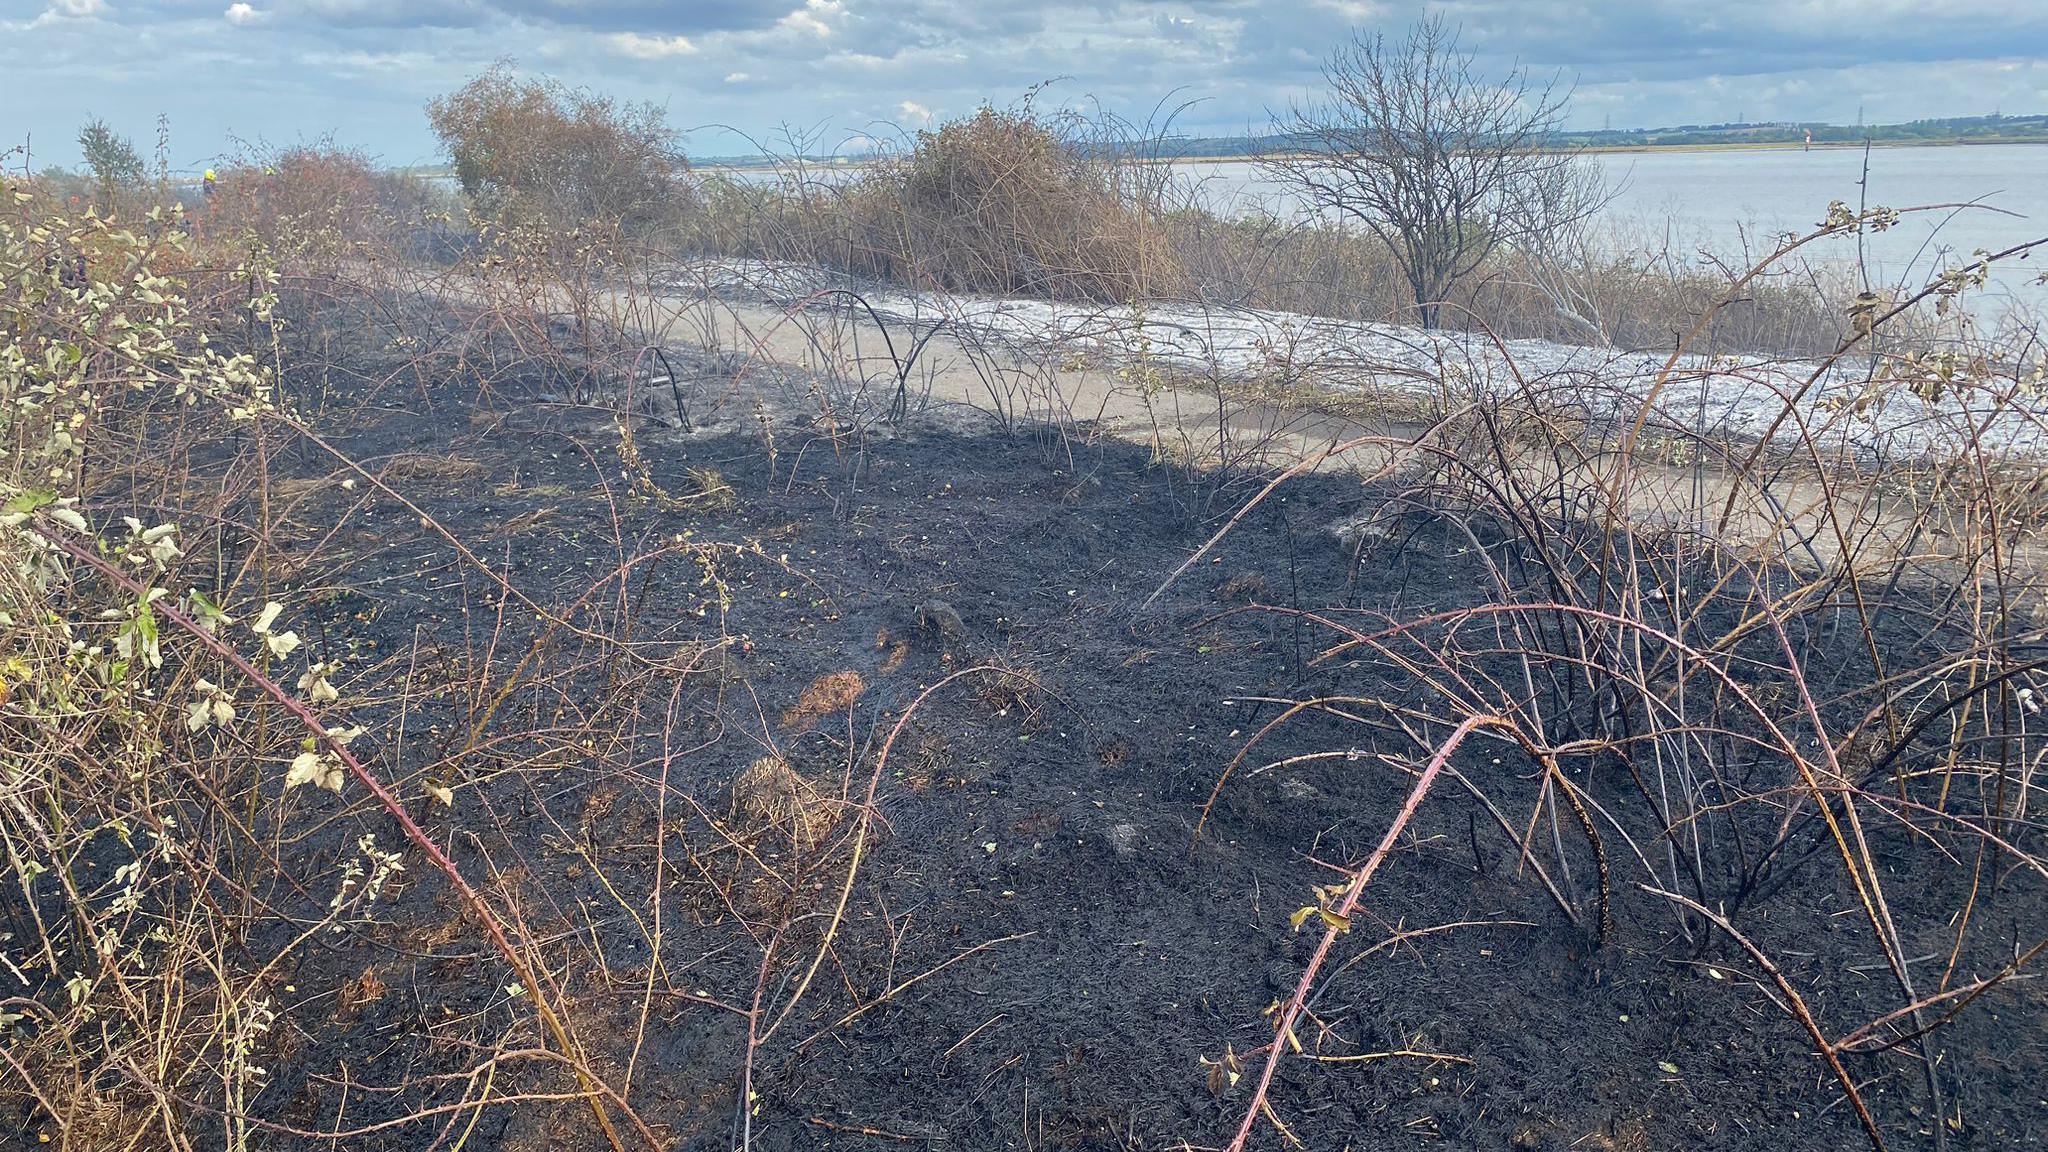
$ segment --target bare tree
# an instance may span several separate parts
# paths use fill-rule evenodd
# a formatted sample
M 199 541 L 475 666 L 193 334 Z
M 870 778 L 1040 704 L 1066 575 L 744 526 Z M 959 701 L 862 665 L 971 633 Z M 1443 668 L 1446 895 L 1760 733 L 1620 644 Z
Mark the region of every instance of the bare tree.
M 1267 173 L 1325 215 L 1358 221 L 1387 243 L 1413 292 L 1423 325 L 1436 327 L 1441 302 L 1503 245 L 1537 247 L 1596 210 L 1605 200 L 1598 172 L 1579 152 L 1556 145 L 1571 91 L 1556 78 L 1539 83 L 1518 67 L 1497 83 L 1475 74 L 1472 57 L 1460 50 L 1457 31 L 1439 16 L 1425 19 L 1394 45 L 1379 34 L 1357 35 L 1327 58 L 1323 71 L 1330 90 L 1325 100 L 1294 104 L 1277 129 L 1299 144 L 1260 160 Z

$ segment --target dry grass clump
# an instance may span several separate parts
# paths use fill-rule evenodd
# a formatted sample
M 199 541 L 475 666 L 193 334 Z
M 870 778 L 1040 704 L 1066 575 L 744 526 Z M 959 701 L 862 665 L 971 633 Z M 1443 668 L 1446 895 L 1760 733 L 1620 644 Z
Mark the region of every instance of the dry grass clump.
M 996 716 L 1014 717 L 1021 726 L 1034 727 L 1039 722 L 1048 695 L 1038 672 L 1023 660 L 1008 655 L 997 655 L 985 659 L 981 668 L 969 677 L 969 690 L 980 703 Z
M 797 772 L 788 761 L 776 754 L 757 758 L 735 779 L 732 790 L 734 813 L 743 827 L 760 830 L 780 829 L 786 832 L 799 849 L 811 849 L 824 841 L 838 821 L 838 803 Z
M 1589 234 L 1566 237 L 1544 254 L 1506 247 L 1493 253 L 1482 268 L 1452 291 L 1438 317 L 1445 328 L 1489 331 L 1509 339 L 1533 338 L 1627 348 L 1669 348 L 1711 310 L 1714 323 L 1689 345 L 1696 351 L 1817 357 L 1832 352 L 1849 330 L 1850 309 L 1861 286 L 1849 269 L 1826 262 L 1776 267 L 1745 285 L 1730 303 L 1733 270 L 1620 236 L 1597 238 Z M 1368 322 L 1415 323 L 1417 318 L 1411 293 L 1387 244 L 1369 233 L 1260 213 L 1227 217 L 1199 204 L 1170 213 L 1163 219 L 1177 259 L 1199 294 L 1217 303 Z M 1901 317 L 1893 326 L 1901 331 L 1915 320 Z
M 846 711 L 866 690 L 866 683 L 857 671 L 848 670 L 827 674 L 816 679 L 802 693 L 797 703 L 783 713 L 780 724 L 792 733 L 809 732 L 822 718 Z
M 383 478 L 392 481 L 417 482 L 421 481 L 451 484 L 476 480 L 489 474 L 489 466 L 478 460 L 458 455 L 407 454 L 392 459 L 382 471 Z
M 685 474 L 688 481 L 688 489 L 681 497 L 691 501 L 699 508 L 709 510 L 727 510 L 737 505 L 737 494 L 720 472 L 714 468 L 693 466 L 685 469 Z
M 877 668 L 878 674 L 885 676 L 894 672 L 902 666 L 909 654 L 911 646 L 908 640 L 898 637 L 885 627 L 877 630 L 873 645 L 874 650 L 881 655 Z

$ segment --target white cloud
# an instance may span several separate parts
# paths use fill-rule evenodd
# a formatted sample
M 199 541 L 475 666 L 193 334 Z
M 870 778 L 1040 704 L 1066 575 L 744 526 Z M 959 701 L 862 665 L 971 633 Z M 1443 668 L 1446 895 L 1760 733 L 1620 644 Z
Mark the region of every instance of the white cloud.
M 1351 23 L 1361 25 L 1366 24 L 1383 15 L 1379 6 L 1366 0 L 1316 0 L 1315 7 L 1331 11 Z
M 33 29 L 51 26 L 68 20 L 96 19 L 107 14 L 109 10 L 105 0 L 52 0 L 51 5 L 33 20 L 21 25 L 10 25 L 0 21 L 0 26 Z
M 432 64 L 434 59 L 430 54 L 416 51 L 376 52 L 355 50 L 342 52 L 307 52 L 300 57 L 307 66 L 327 70 L 340 75 L 382 74 L 417 72 Z
M 251 26 L 264 20 L 267 14 L 244 2 L 237 2 L 230 5 L 223 13 L 224 18 L 231 24 L 237 26 Z
M 928 124 L 933 118 L 933 114 L 930 109 L 915 101 L 905 100 L 899 104 L 898 111 L 902 119 L 909 121 L 915 121 Z
M 647 36 L 631 32 L 615 34 L 607 38 L 614 52 L 638 59 L 649 60 L 696 55 L 699 49 L 693 41 L 683 35 L 663 36 Z
M 750 79 L 749 74 L 743 71 L 735 71 L 727 74 L 724 78 L 724 82 L 728 84 L 738 84 L 743 83 Z
M 806 0 L 806 7 L 790 12 L 777 23 L 782 27 L 808 32 L 821 37 L 829 37 L 832 33 L 832 27 L 826 19 L 839 15 L 843 8 L 841 0 Z

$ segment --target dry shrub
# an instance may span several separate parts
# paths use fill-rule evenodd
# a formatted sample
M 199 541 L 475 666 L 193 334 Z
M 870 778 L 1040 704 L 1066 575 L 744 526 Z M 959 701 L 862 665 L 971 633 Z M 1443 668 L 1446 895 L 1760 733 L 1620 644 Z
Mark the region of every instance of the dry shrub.
M 505 832 L 482 805 L 455 807 L 424 777 L 376 788 L 358 756 L 377 759 L 384 735 L 346 722 L 361 685 L 401 714 L 433 709 L 445 731 L 468 724 L 486 740 L 518 733 L 520 763 L 551 771 L 605 756 L 652 679 L 614 679 L 600 694 L 577 689 L 575 710 L 504 708 L 483 689 L 492 654 L 464 637 L 434 652 L 433 687 L 383 680 L 373 657 L 343 670 L 373 639 L 335 634 L 353 551 L 331 534 L 308 544 L 270 486 L 334 469 L 277 397 L 297 347 L 274 334 L 307 332 L 299 312 L 274 325 L 282 249 L 259 234 L 152 219 L 140 227 L 62 211 L 0 174 L 0 394 L 37 399 L 0 410 L 0 702 L 0 855 L 8 870 L 7 998 L 0 1005 L 0 1098 L 19 1138 L 65 1148 L 276 1148 L 279 1134 L 264 1129 L 297 1073 L 351 1025 L 334 1017 L 377 1003 L 379 977 L 359 976 L 322 943 L 335 934 L 391 932 L 433 950 L 464 936 L 487 943 L 542 1037 L 581 1084 L 591 1073 L 492 902 L 502 896 L 470 886 L 417 822 L 472 819 L 484 837 Z M 214 198 L 260 222 L 300 216 L 262 197 L 285 175 L 258 170 Z M 519 683 L 540 698 L 579 675 L 590 648 L 562 663 L 536 646 Z M 580 633 L 594 645 L 623 647 L 632 624 Z M 437 477 L 474 472 L 470 461 L 428 461 Z
M 1144 297 L 1198 296 L 1212 303 L 1373 322 L 1415 323 L 1413 295 L 1386 243 L 1367 233 L 1273 215 L 1230 212 L 1164 171 L 1111 157 L 1133 145 L 1083 146 L 1027 113 L 984 111 L 919 136 L 909 153 L 879 162 L 865 175 L 844 181 L 789 160 L 766 182 L 711 175 L 698 183 L 686 246 L 698 252 L 822 266 L 911 287 L 1122 303 Z M 1730 268 L 1747 266 L 1741 254 L 1727 254 L 1727 267 L 1619 235 L 1580 237 L 1544 254 L 1503 248 L 1451 293 L 1439 315 L 1442 327 L 1628 348 L 1666 348 L 1730 292 Z M 1746 285 L 1735 304 L 1722 308 L 1694 350 L 1811 356 L 1829 353 L 1847 332 L 1847 310 L 1860 285 L 1835 264 L 1781 268 Z
M 1063 135 L 1062 127 L 1034 115 L 1028 104 L 1016 111 L 982 107 L 974 116 L 919 133 L 909 154 L 880 163 L 849 195 L 865 228 L 866 252 L 853 254 L 854 270 L 912 284 L 961 291 L 1020 293 L 1113 302 L 1179 292 L 1184 282 L 1159 221 L 1120 189 L 1114 163 Z
M 248 938 L 211 897 L 217 883 L 267 884 L 261 864 L 214 881 L 188 862 L 226 857 L 208 837 L 228 805 L 213 798 L 242 795 L 252 766 L 289 762 L 298 743 L 285 726 L 252 721 L 261 701 L 211 650 L 188 642 L 172 621 L 250 596 L 223 584 L 202 556 L 233 495 L 215 476 L 194 480 L 178 444 L 227 442 L 271 404 L 272 379 L 255 356 L 225 351 L 233 334 L 268 316 L 266 298 L 230 300 L 188 269 L 211 261 L 181 228 L 130 230 L 93 217 L 65 219 L 0 181 L 0 395 L 37 398 L 0 413 L 0 491 L 8 498 L 0 529 L 0 736 L 8 764 L 0 779 L 0 853 L 7 862 L 10 990 L 0 1016 L 10 1071 L 0 1081 L 9 1111 L 69 1147 L 141 1147 L 182 1129 L 189 1110 L 229 1116 L 227 1147 L 247 1147 L 246 1098 L 261 1077 L 252 1061 L 277 1015 L 259 961 L 222 941 Z M 325 911 L 337 923 L 364 914 L 388 854 L 365 836 L 353 889 Z M 150 521 L 124 520 L 104 508 L 104 494 L 134 491 L 138 475 L 154 477 Z M 248 630 L 232 632 L 222 616 L 218 632 L 245 646 L 266 643 Z
M 699 210 L 690 217 L 686 247 L 699 252 L 850 269 L 857 251 L 864 252 L 869 243 L 852 209 L 858 201 L 847 185 L 828 185 L 811 179 L 803 165 L 794 163 L 777 170 L 774 181 L 762 182 L 713 173 L 699 179 L 693 190 Z
M 1314 614 L 1260 607 L 1275 620 L 1310 621 L 1318 650 L 1305 663 L 1331 676 L 1242 743 L 1208 801 L 1269 758 L 1268 736 L 1340 701 L 1355 732 L 1323 754 L 1420 769 L 1378 849 L 1301 915 L 1327 914 L 1322 945 L 1270 1028 L 1284 1037 L 1324 980 L 1317 974 L 1412 816 L 1459 802 L 1430 787 L 1466 743 L 1490 746 L 1492 770 L 1457 780 L 1560 913 L 1601 949 L 1622 933 L 1670 941 L 1770 973 L 1776 1008 L 1797 1023 L 1873 1148 L 1922 1115 L 1955 1115 L 1984 1089 L 1963 1067 L 2006 1037 L 1948 1028 L 1972 999 L 2020 1007 L 2011 988 L 2048 949 L 2038 914 L 2048 862 L 2038 810 L 2043 621 L 2044 574 L 2038 529 L 2042 376 L 2035 337 L 1989 342 L 1968 322 L 1932 351 L 1880 311 L 1835 349 L 1826 366 L 1868 377 L 1861 391 L 1823 401 L 1778 390 L 1759 424 L 1785 430 L 1767 442 L 1703 423 L 1675 396 L 1693 381 L 1673 372 L 1634 428 L 1591 419 L 1566 389 L 1473 400 L 1418 440 L 1412 470 L 1371 497 L 1381 516 L 1340 526 L 1392 570 L 1429 548 L 1476 559 L 1470 586 L 1424 606 L 1371 604 Z M 1750 285 L 1803 245 L 1890 227 L 1897 213 L 1835 205 L 1824 223 L 1739 279 Z M 1287 1046 L 1272 1044 L 1231 1149 L 1242 1149 L 1259 1120 Z M 1940 319 L 1981 276 L 1959 269 L 1915 294 Z M 1866 1096 L 1858 1058 L 1894 1052 L 1901 1086 Z M 1728 992 L 1702 993 L 1703 1011 L 1742 1012 Z M 1788 1079 L 1810 1075 L 1805 1059 L 1765 1068 Z
M 420 179 L 380 170 L 368 154 L 323 141 L 276 150 L 253 147 L 222 169 L 200 212 L 201 226 L 211 239 L 237 246 L 259 244 L 290 271 L 331 275 L 340 271 L 347 260 L 373 256 L 423 221 L 441 202 Z
M 99 210 L 88 178 L 53 167 L 35 175 L 9 179 L 7 190 L 14 203 L 0 202 L 0 208 L 27 227 L 31 221 L 49 226 L 63 236 L 63 245 L 50 244 L 44 271 L 53 274 L 59 287 L 77 289 L 96 282 L 124 277 L 132 271 L 133 248 L 119 227 L 103 227 L 87 224 L 87 217 L 110 224 L 120 224 L 149 239 L 168 230 L 189 231 L 190 220 L 179 221 L 177 200 L 156 187 L 127 189 L 110 214 Z M 190 271 L 197 259 L 192 246 L 162 244 L 152 249 L 150 269 L 165 276 Z M 144 218 L 151 208 L 160 206 L 164 207 L 164 219 L 150 222 Z
M 808 732 L 820 719 L 848 709 L 865 691 L 865 682 L 857 671 L 848 670 L 822 675 L 805 689 L 796 705 L 785 712 L 781 718 L 782 727 L 796 733 Z
M 1666 348 L 1730 294 L 1731 274 L 1727 270 L 1620 234 L 1588 238 L 1541 257 L 1514 249 L 1497 250 L 1474 276 L 1451 293 L 1439 320 L 1446 329 L 1489 330 L 1507 339 L 1534 338 L 1632 348 Z M 1186 207 L 1165 217 L 1175 255 L 1201 296 L 1217 303 L 1369 322 L 1414 323 L 1413 298 L 1386 243 L 1368 233 L 1265 215 L 1226 217 L 1207 207 Z M 1847 333 L 1847 311 L 1860 286 L 1848 270 L 1826 263 L 1780 267 L 1746 286 L 1736 301 L 1718 310 L 1712 328 L 1693 347 L 1698 351 L 1814 356 L 1831 353 Z M 1736 266 L 1747 267 L 1748 260 L 1735 253 Z
M 834 801 L 803 777 L 783 757 L 771 755 L 754 760 L 733 784 L 733 814 L 742 825 L 754 830 L 785 829 L 799 848 L 810 848 L 820 843 L 837 821 Z
M 431 124 L 453 162 L 457 183 L 484 216 L 567 229 L 595 225 L 641 237 L 673 225 L 689 201 L 688 164 L 680 146 L 680 134 L 667 123 L 660 108 L 646 103 L 620 103 L 610 97 L 548 79 L 521 79 L 502 63 L 475 78 L 459 90 L 431 101 L 427 109 Z
M 1024 294 L 1103 302 L 1182 293 L 1187 287 L 1145 179 L 1131 179 L 1111 140 L 1092 146 L 1084 136 L 1108 134 L 1116 127 L 1038 116 L 1027 101 L 1017 109 L 981 108 L 976 114 L 918 133 L 905 153 L 880 159 L 851 180 L 819 172 L 799 158 L 780 164 L 771 183 L 712 176 L 698 183 L 690 244 L 697 251 L 821 265 L 923 289 Z

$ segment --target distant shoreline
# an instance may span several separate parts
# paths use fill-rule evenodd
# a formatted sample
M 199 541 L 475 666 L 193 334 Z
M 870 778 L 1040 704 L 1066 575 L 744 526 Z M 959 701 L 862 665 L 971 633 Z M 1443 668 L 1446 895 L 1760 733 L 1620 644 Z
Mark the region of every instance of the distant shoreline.
M 1616 155 L 1662 153 L 1709 153 L 1861 150 L 1867 145 L 1862 141 L 1816 141 L 1810 145 L 1797 141 L 1731 142 L 1672 144 L 1587 145 L 1578 150 L 1589 155 Z M 1962 148 L 1996 146 L 2048 146 L 2048 134 L 1997 138 L 1973 137 L 1966 138 L 1871 140 L 1867 146 L 1875 150 L 1914 148 Z M 1302 154 L 1276 153 L 1244 153 L 1195 154 L 1141 158 L 1141 162 L 1151 164 L 1194 164 L 1251 163 L 1263 158 L 1299 158 Z M 711 170 L 772 171 L 790 161 L 764 157 L 708 157 L 693 161 L 693 166 Z M 855 169 L 871 165 L 876 158 L 806 157 L 802 162 L 822 168 Z
M 1809 146 L 1801 142 L 1751 142 L 1619 145 L 1589 145 L 1577 150 L 1587 154 L 1706 153 L 1860 150 L 1866 146 L 1865 142 L 1817 141 Z M 2048 145 L 2048 136 L 1996 139 L 1898 140 L 1868 142 L 1873 150 L 2022 145 Z M 1189 155 L 1147 159 L 1148 164 L 1253 162 L 1262 158 L 1297 159 L 1311 154 L 1292 153 Z
M 1588 146 L 1582 150 L 1589 153 L 1702 152 L 1824 150 L 1834 151 L 1860 150 L 1867 145 L 1863 141 L 1817 141 L 1809 146 L 1801 142 L 1741 142 L 1685 144 L 1605 145 Z M 1873 140 L 1866 146 L 1875 149 L 1934 147 L 1971 147 L 2009 145 L 2048 145 L 2048 136 L 2023 136 L 2008 138 L 1960 138 L 1936 140 Z

